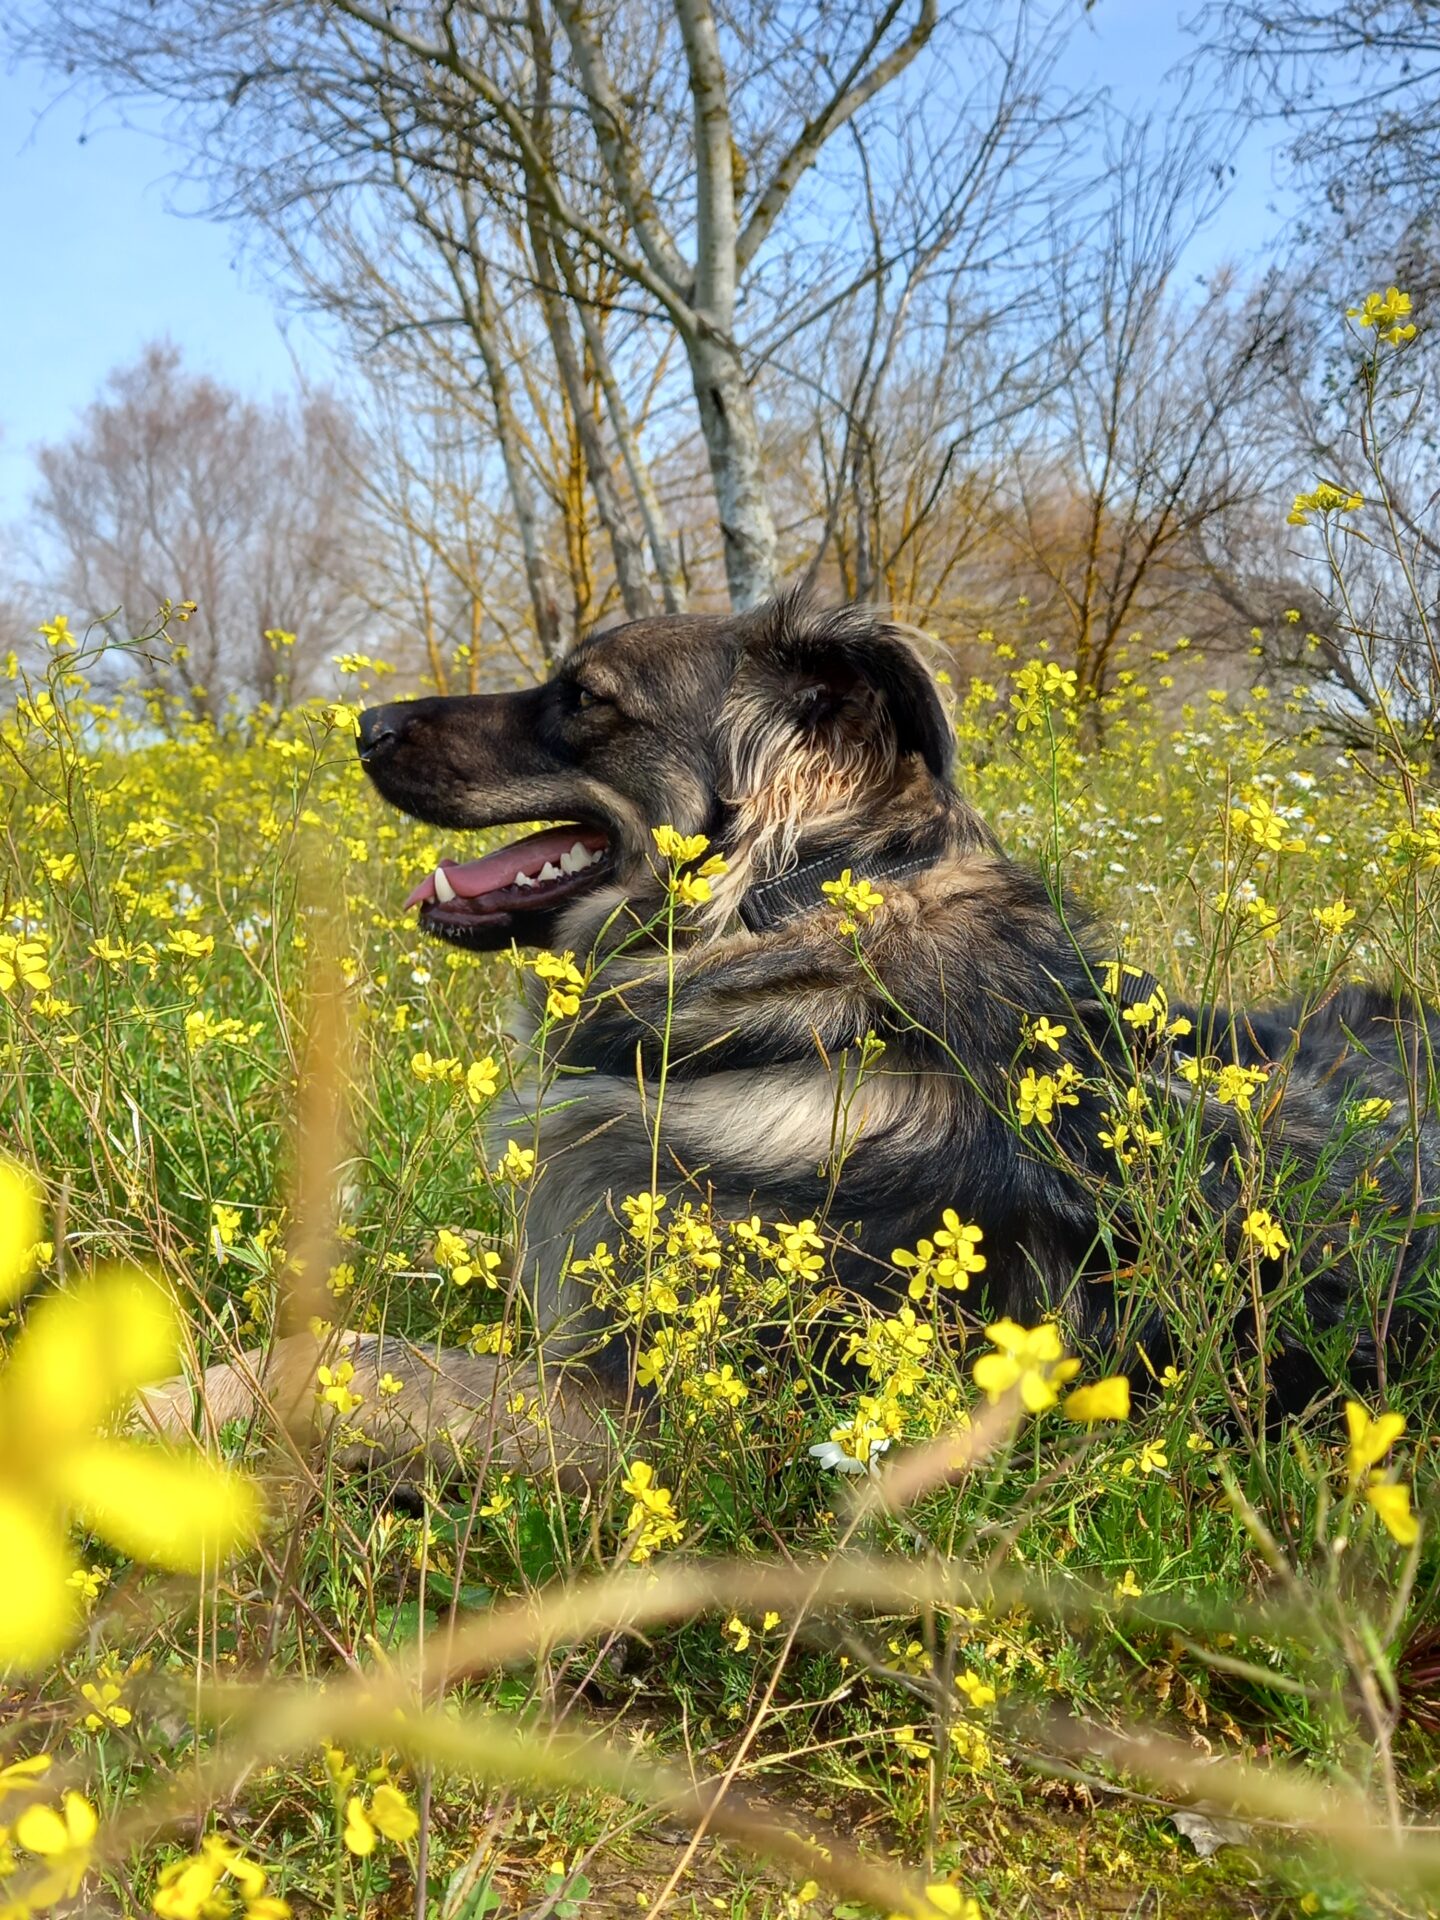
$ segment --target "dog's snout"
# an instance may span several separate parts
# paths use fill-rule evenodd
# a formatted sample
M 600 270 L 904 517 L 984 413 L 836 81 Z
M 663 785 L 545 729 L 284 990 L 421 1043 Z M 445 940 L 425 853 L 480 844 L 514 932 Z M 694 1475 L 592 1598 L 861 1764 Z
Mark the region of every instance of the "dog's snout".
M 361 762 L 369 767 L 391 751 L 398 742 L 405 727 L 405 722 L 396 706 L 389 704 L 366 709 L 359 717 L 358 726 L 357 749 Z

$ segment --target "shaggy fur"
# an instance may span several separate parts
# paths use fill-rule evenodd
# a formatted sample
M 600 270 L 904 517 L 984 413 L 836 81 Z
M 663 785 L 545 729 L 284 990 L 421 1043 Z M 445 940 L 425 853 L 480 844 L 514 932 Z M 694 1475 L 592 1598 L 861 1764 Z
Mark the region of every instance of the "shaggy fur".
M 382 795 L 420 820 L 464 830 L 545 819 L 577 823 L 603 852 L 591 867 L 554 885 L 421 903 L 423 928 L 472 949 L 541 945 L 590 959 L 596 980 L 565 1037 L 563 1100 L 542 1124 L 540 1171 L 528 1206 L 524 1273 L 546 1352 L 625 1399 L 632 1355 L 596 1319 L 568 1264 L 616 1232 L 618 1198 L 651 1186 L 655 1078 L 668 1031 L 661 1185 L 710 1200 L 723 1215 L 823 1219 L 841 1281 L 876 1299 L 895 1286 L 889 1252 L 933 1231 L 947 1206 L 982 1226 L 988 1266 L 976 1305 L 1027 1321 L 1058 1311 L 1081 1342 L 1164 1358 L 1167 1330 L 1139 1284 L 1117 1291 L 1130 1237 L 1107 1192 L 1117 1165 L 1100 1138 L 1108 1103 L 1088 1097 L 1060 1110 L 1052 1142 L 1012 1121 L 1014 1079 L 1026 1064 L 1134 1079 L 1133 1037 L 1098 984 L 1107 943 L 1010 858 L 952 784 L 954 741 L 935 683 L 910 641 L 864 609 L 819 614 L 791 599 L 749 616 L 641 621 L 587 640 L 545 685 L 523 693 L 394 703 L 362 717 L 360 756 Z M 1407 1134 L 1412 1084 L 1426 1101 L 1440 1018 L 1373 988 L 1349 987 L 1316 1009 L 1292 1005 L 1253 1015 L 1174 1006 L 1195 1024 L 1186 1049 L 1271 1069 L 1260 1103 L 1265 1160 L 1309 1180 L 1306 1218 L 1329 1229 L 1295 1226 L 1290 1268 L 1270 1262 L 1266 1282 L 1299 1272 L 1292 1310 L 1265 1330 L 1271 1380 L 1285 1404 L 1303 1403 L 1322 1378 L 1308 1352 L 1310 1330 L 1330 1330 L 1357 1378 L 1373 1374 L 1379 1334 L 1411 1339 L 1435 1289 L 1435 1230 L 1423 1220 L 1440 1188 L 1440 1133 L 1431 1117 Z M 779 924 L 751 933 L 738 910 L 758 882 L 826 860 L 879 863 L 884 904 L 855 942 L 837 935 L 835 912 L 816 887 Z M 1198 1171 L 1205 1202 L 1236 1249 L 1247 1138 L 1232 1109 L 1191 1091 L 1164 1048 L 1140 1068 L 1160 1098 L 1202 1105 Z M 684 927 L 672 975 L 652 928 L 664 901 L 650 827 L 706 834 L 730 870 Z M 837 1085 L 869 1033 L 886 1048 L 849 1103 L 844 1153 L 836 1145 Z M 1393 1119 L 1337 1145 L 1339 1115 L 1352 1100 L 1393 1099 Z M 1044 1014 L 1068 1026 L 1060 1056 L 1021 1054 L 1021 1019 Z M 1347 1223 L 1363 1197 L 1367 1221 L 1384 1220 L 1382 1272 Z M 540 1090 L 522 1089 L 496 1116 L 502 1134 L 533 1113 Z

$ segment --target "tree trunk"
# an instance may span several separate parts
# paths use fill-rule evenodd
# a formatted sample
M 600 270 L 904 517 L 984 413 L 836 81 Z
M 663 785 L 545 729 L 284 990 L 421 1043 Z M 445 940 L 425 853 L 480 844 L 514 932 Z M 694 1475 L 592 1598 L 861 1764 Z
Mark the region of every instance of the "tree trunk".
M 779 584 L 778 542 L 765 484 L 762 449 L 750 391 L 734 343 L 707 334 L 685 340 L 721 525 L 726 576 L 732 605 L 738 610 L 748 609 L 775 595 Z
M 559 375 L 566 394 L 582 453 L 589 486 L 607 535 L 626 614 L 633 620 L 656 613 L 657 603 L 647 575 L 644 548 L 614 476 L 600 426 L 587 389 L 564 306 L 556 290 L 556 267 L 552 256 L 548 229 L 536 195 L 527 195 L 527 221 L 536 273 L 536 286 Z
M 569 248 L 560 235 L 550 235 L 569 299 L 580 318 L 588 350 L 603 390 L 613 428 L 643 520 L 667 612 L 684 612 L 687 604 L 687 589 L 682 568 L 659 497 L 639 445 L 639 437 L 615 375 L 604 333 L 580 280 Z
M 474 297 L 467 300 L 467 318 L 485 365 L 509 490 L 516 517 L 542 661 L 548 669 L 558 661 L 564 649 L 561 615 L 552 568 L 544 547 L 544 533 L 533 489 L 523 461 L 521 428 L 515 414 L 504 363 L 498 343 L 489 281 L 480 259 L 473 257 L 476 271 Z

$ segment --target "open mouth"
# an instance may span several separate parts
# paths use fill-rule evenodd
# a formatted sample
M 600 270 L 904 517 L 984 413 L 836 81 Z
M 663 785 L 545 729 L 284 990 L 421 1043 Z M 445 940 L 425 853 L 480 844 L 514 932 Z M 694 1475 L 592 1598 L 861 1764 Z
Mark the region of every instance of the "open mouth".
M 419 906 L 421 928 L 441 937 L 464 941 L 467 935 L 502 931 L 514 917 L 544 910 L 595 885 L 610 870 L 610 841 L 603 831 L 571 824 L 547 828 L 474 861 L 464 862 L 445 861 L 409 894 L 405 907 Z

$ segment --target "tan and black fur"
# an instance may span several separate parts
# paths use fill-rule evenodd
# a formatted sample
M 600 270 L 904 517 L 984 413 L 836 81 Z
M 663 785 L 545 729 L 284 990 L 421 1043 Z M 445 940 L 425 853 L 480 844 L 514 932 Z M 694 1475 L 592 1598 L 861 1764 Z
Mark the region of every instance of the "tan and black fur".
M 1113 1265 L 1125 1228 L 1104 1203 L 1114 1164 L 1099 1141 L 1104 1103 L 1089 1097 L 1060 1113 L 1051 1150 L 1015 1128 L 1011 1101 L 1022 1017 L 1045 1015 L 1068 1026 L 1062 1052 L 1085 1074 L 1135 1072 L 1125 1030 L 1098 984 L 1105 942 L 1005 853 L 953 784 L 954 740 L 933 678 L 909 638 L 864 609 L 819 614 L 793 598 L 750 615 L 642 620 L 586 641 L 543 686 L 522 693 L 400 702 L 363 715 L 359 754 L 381 794 L 413 816 L 454 830 L 558 819 L 606 836 L 603 860 L 543 895 L 425 903 L 420 921 L 435 936 L 479 950 L 519 944 L 571 950 L 594 967 L 594 984 L 564 1040 L 564 1103 L 541 1127 L 541 1169 L 528 1205 L 523 1275 L 548 1360 L 618 1407 L 630 1398 L 630 1352 L 597 1321 L 568 1264 L 616 1232 L 615 1204 L 651 1184 L 655 1080 L 668 1031 L 661 1184 L 708 1199 L 721 1214 L 824 1218 L 840 1280 L 874 1299 L 896 1284 L 889 1251 L 931 1232 L 948 1206 L 985 1230 L 984 1310 L 1025 1319 L 1059 1311 L 1082 1342 L 1115 1343 Z M 1382 1314 L 1392 1334 L 1423 1320 L 1437 1278 L 1433 1228 L 1404 1223 L 1433 1204 L 1440 1178 L 1436 1121 L 1422 1120 L 1420 1162 L 1400 1138 L 1408 1068 L 1425 1090 L 1440 1019 L 1375 989 L 1350 987 L 1314 1012 L 1296 1006 L 1242 1016 L 1192 1007 L 1193 1050 L 1273 1068 L 1278 1099 L 1266 1101 L 1271 1150 L 1315 1169 L 1343 1218 L 1343 1196 L 1363 1179 L 1377 1180 L 1396 1220 L 1396 1308 Z M 651 827 L 704 834 L 729 863 L 710 903 L 685 918 L 672 978 L 653 928 L 664 903 Z M 873 861 L 884 904 L 854 940 L 837 935 L 835 909 L 814 888 L 773 924 L 749 927 L 744 904 L 767 879 Z M 1373 1372 L 1379 1313 L 1354 1262 L 1331 1244 L 1307 1281 L 1304 1311 L 1318 1327 L 1348 1326 L 1356 1373 Z M 1238 1234 L 1240 1136 L 1231 1110 L 1211 1106 L 1206 1202 Z M 1333 1150 L 1341 1108 L 1376 1091 L 1396 1100 L 1394 1130 Z M 1300 1336 L 1282 1331 L 1270 1371 L 1283 1400 L 1306 1399 L 1318 1380 Z M 837 1083 L 868 1033 L 886 1049 L 848 1103 L 847 1140 L 836 1177 Z M 524 1088 L 497 1117 L 502 1131 L 527 1104 Z M 1145 1337 L 1158 1353 L 1166 1333 L 1152 1318 Z

